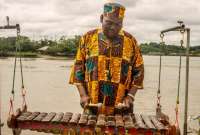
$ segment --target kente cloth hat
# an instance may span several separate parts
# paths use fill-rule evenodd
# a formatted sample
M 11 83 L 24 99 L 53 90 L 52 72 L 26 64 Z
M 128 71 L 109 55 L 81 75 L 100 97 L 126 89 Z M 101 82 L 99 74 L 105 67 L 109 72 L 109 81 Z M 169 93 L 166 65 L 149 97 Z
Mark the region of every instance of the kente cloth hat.
M 114 17 L 121 19 L 125 18 L 124 17 L 125 9 L 125 7 L 120 4 L 116 3 L 107 3 L 105 4 L 104 5 L 104 16 L 109 17 L 109 16 Z

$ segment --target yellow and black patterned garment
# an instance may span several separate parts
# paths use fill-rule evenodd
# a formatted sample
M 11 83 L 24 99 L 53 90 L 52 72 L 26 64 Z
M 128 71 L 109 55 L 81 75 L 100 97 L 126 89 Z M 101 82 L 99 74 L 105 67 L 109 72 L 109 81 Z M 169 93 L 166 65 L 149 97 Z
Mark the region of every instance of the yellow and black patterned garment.
M 91 103 L 103 103 L 102 109 L 100 113 L 109 114 L 113 114 L 114 106 L 122 102 L 126 92 L 134 86 L 140 89 L 143 88 L 144 68 L 143 63 L 143 59 L 140 50 L 134 37 L 128 33 L 124 31 L 120 31 L 119 35 L 113 42 L 109 42 L 106 37 L 103 33 L 101 29 L 96 29 L 87 33 L 81 38 L 74 65 L 73 65 L 70 78 L 70 83 L 75 85 L 81 84 L 86 85 L 88 93 L 91 99 Z

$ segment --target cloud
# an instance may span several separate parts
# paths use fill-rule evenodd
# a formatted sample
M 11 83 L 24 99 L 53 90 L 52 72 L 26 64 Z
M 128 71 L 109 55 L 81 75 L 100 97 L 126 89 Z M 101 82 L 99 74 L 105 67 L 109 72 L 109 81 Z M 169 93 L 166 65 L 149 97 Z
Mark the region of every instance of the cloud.
M 6 4 L 12 5 L 11 4 L 25 5 L 31 5 L 29 4 L 33 5 L 36 5 L 45 3 L 45 1 L 35 0 L 6 0 Z
M 76 34 L 82 34 L 93 28 L 100 26 L 99 17 L 103 10 L 103 4 L 109 0 L 42 0 L 0 0 L 0 24 L 5 24 L 5 16 L 10 16 L 10 23 L 14 24 L 19 22 L 22 28 L 22 33 L 32 37 L 45 35 L 46 36 L 52 37 L 64 35 L 70 36 Z M 191 40 L 193 45 L 200 45 L 200 35 L 199 37 L 200 30 L 200 20 L 198 16 L 200 15 L 200 0 L 181 1 L 183 0 L 170 0 L 166 1 L 154 0 L 112 0 L 120 3 L 126 7 L 126 13 L 124 22 L 124 26 L 125 30 L 131 33 L 137 38 L 139 42 L 144 42 L 159 41 L 159 34 L 161 30 L 178 25 L 176 20 L 183 20 L 187 26 L 191 28 Z M 178 41 L 179 35 L 175 34 L 169 34 L 168 39 L 172 42 Z
M 103 3 L 102 1 L 100 2 L 94 2 L 94 0 L 85 0 L 84 2 L 82 1 L 77 0 L 69 2 L 71 1 L 67 0 L 69 1 L 63 0 L 59 0 L 54 2 L 55 6 L 54 5 L 55 12 L 59 12 L 58 13 L 63 15 L 65 16 L 69 15 L 69 16 L 73 15 L 74 17 L 79 16 L 84 16 L 89 14 L 91 15 L 97 13 L 103 9 L 102 7 Z

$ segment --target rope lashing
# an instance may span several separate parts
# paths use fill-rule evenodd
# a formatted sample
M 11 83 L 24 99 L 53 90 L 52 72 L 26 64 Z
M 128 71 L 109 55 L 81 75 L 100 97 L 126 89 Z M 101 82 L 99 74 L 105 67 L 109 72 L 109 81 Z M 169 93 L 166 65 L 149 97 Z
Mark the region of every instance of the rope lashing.
M 157 107 L 160 108 L 161 108 L 160 102 L 161 96 L 161 92 L 160 88 L 161 82 L 161 76 L 162 62 L 162 55 L 160 52 L 159 63 L 160 61 L 159 66 L 159 80 L 158 85 L 157 98 Z M 161 40 L 160 44 L 162 47 L 163 50 L 164 43 L 165 45 L 164 40 L 164 35 L 162 32 L 160 35 Z
M 10 98 L 10 102 L 9 115 L 10 116 L 14 114 L 14 107 L 13 102 L 13 98 Z
M 10 104 L 9 115 L 13 114 L 14 107 L 15 91 L 15 83 L 16 73 L 17 63 L 18 51 L 19 53 L 20 68 L 21 78 L 21 84 L 22 98 L 23 100 L 22 105 L 22 109 L 25 105 L 26 108 L 26 101 L 25 97 L 26 93 L 25 95 L 26 92 L 24 88 L 23 70 L 21 55 L 21 45 L 20 41 L 21 43 L 20 29 L 20 25 L 18 24 L 14 25 L 10 25 L 9 22 L 9 17 L 7 17 L 7 25 L 2 27 L 0 27 L 2 29 L 16 29 L 17 33 L 16 42 L 15 49 L 14 64 L 13 75 L 12 86 L 11 93 Z
M 185 31 L 181 30 L 180 32 L 182 36 L 182 39 L 180 40 L 181 50 L 178 52 L 180 53 L 179 56 L 179 65 L 178 80 L 178 89 L 177 94 L 176 105 L 175 109 L 176 117 L 175 125 L 178 127 L 179 127 L 179 123 L 178 119 L 179 115 L 178 116 L 179 112 L 179 104 L 180 100 L 179 102 L 180 98 L 180 87 L 181 73 L 182 59 L 182 54 L 181 53 L 183 52 L 181 52 L 183 48 L 184 40 L 184 35 Z

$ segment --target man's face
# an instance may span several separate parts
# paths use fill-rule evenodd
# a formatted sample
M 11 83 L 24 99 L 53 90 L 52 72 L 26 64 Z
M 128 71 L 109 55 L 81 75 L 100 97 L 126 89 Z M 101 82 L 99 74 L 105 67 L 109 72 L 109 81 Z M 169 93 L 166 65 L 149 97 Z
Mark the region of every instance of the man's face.
M 115 17 L 111 18 L 112 17 L 103 17 L 102 24 L 102 28 L 105 35 L 110 39 L 112 39 L 116 37 L 117 35 L 118 37 L 118 34 L 122 27 L 123 21 L 122 19 L 119 19 Z

